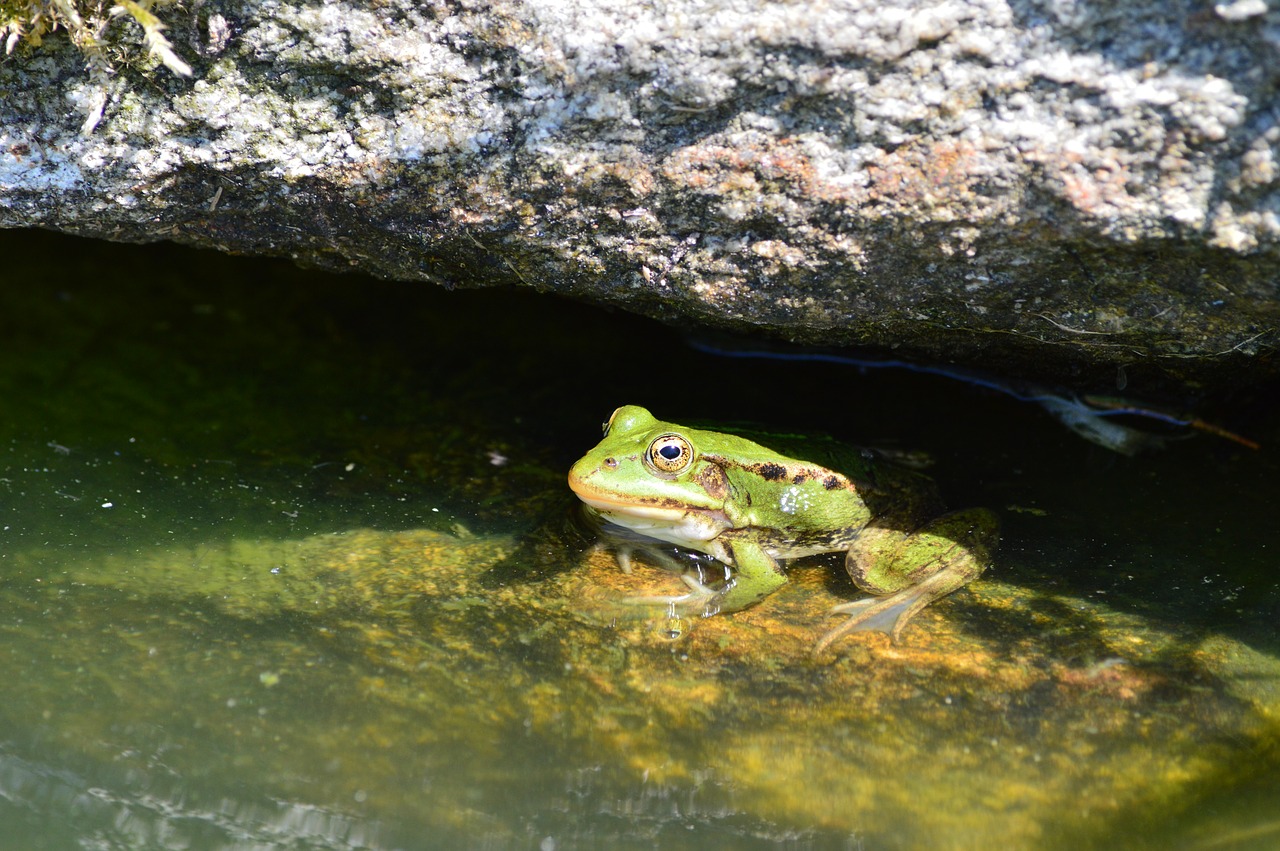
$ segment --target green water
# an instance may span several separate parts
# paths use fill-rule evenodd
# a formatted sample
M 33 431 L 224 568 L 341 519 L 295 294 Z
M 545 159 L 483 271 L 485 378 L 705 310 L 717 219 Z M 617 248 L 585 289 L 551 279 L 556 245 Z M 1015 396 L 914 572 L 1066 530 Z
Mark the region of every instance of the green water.
M 0 327 L 0 848 L 982 848 L 1275 848 L 1280 839 L 1280 574 L 1276 573 L 1280 423 L 1270 390 L 1238 393 L 1202 413 L 1262 441 L 1261 452 L 1202 435 L 1139 458 L 1116 457 L 1067 433 L 1036 407 L 933 377 L 822 364 L 726 360 L 687 349 L 679 333 L 643 320 L 523 292 L 447 292 L 159 246 L 119 247 L 33 232 L 5 232 Z M 749 614 L 711 619 L 676 642 L 608 607 L 629 583 L 566 531 L 565 469 L 599 437 L 599 423 L 622 403 L 645 404 L 663 419 L 742 420 L 929 452 L 949 503 L 995 507 L 1005 519 L 1004 546 L 984 580 L 931 608 L 898 649 L 876 636 L 856 636 L 816 663 L 805 654 L 829 604 L 858 595 L 837 569 L 798 565 L 789 586 Z

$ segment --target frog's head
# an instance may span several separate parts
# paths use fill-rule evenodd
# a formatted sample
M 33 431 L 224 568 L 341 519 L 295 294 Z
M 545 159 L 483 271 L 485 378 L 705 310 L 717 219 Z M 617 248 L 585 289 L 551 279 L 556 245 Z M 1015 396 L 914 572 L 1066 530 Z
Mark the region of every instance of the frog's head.
M 723 512 L 730 488 L 721 466 L 702 457 L 697 446 L 701 438 L 710 434 L 659 421 L 641 406 L 618 407 L 604 427 L 604 439 L 573 466 L 568 477 L 570 487 L 584 503 L 613 522 L 662 539 L 695 546 L 697 541 L 708 541 L 729 525 Z

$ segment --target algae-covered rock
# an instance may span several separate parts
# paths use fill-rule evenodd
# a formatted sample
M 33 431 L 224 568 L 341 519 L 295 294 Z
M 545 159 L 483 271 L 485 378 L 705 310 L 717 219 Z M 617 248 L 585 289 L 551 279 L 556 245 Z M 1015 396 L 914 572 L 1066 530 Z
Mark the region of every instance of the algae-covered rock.
M 898 645 L 875 633 L 845 638 L 820 658 L 811 654 L 831 606 L 855 592 L 817 565 L 799 566 L 786 587 L 752 610 L 673 628 L 660 609 L 622 603 L 627 595 L 680 587 L 674 575 L 641 564 L 628 576 L 603 551 L 584 557 L 506 538 L 457 538 L 440 532 L 355 532 L 288 541 L 243 542 L 85 562 L 45 577 L 38 553 L 12 565 L 5 596 L 26 604 L 6 629 L 10 645 L 31 653 L 0 716 L 13 731 L 55 724 L 62 748 L 79 754 L 79 770 L 108 789 L 91 803 L 109 815 L 112 795 L 133 813 L 133 829 L 156 835 L 304 836 L 281 825 L 310 826 L 315 847 L 397 847 L 397 837 L 430 834 L 505 847 L 548 834 L 573 847 L 577 839 L 654 837 L 698 822 L 731 837 L 864 836 L 876 847 L 1072 846 L 1120 830 L 1131 821 L 1190 812 L 1210 784 L 1217 793 L 1256 774 L 1260 758 L 1274 767 L 1280 733 L 1280 662 L 1232 639 L 1161 624 L 1091 603 L 984 580 L 926 611 Z M 13 756 L 0 780 L 10 800 L 78 787 L 64 775 L 33 779 L 39 770 Z M 235 799 L 216 820 L 210 800 L 234 782 Z M 41 656 L 83 659 L 79 668 L 42 663 Z M 59 624 L 56 638 L 32 641 L 50 622 Z
M 518 284 L 615 304 L 672 321 L 758 331 L 806 343 L 892 345 L 917 356 L 981 362 L 1032 377 L 1064 377 L 1074 364 L 1152 364 L 1150 372 L 1231 382 L 1249 378 L 1239 367 L 1275 346 L 1280 229 L 1277 217 L 1275 13 L 1253 0 L 1211 5 L 1153 0 L 1117 6 L 971 0 L 898 4 L 774 2 L 622 3 L 605 0 L 513 0 L 481 4 L 213 1 L 156 9 L 188 78 L 126 62 L 115 76 L 85 73 L 82 54 L 51 32 L 38 48 L 20 45 L 0 71 L 0 227 L 37 226 L 120 240 L 168 239 L 235 252 L 284 255 L 313 265 L 454 286 Z M 103 37 L 141 52 L 123 19 Z

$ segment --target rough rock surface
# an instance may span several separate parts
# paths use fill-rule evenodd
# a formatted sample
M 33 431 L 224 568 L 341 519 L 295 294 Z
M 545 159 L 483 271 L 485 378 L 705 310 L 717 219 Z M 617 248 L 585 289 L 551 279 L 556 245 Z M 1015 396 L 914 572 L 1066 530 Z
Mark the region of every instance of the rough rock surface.
M 913 0 L 901 3 L 746 0 L 454 0 L 208 0 L 165 11 L 169 39 L 195 72 L 188 80 L 127 64 L 105 84 L 91 80 L 74 48 L 54 36 L 0 66 L 0 227 L 38 226 L 118 240 L 168 239 L 231 251 L 292 256 L 307 264 L 459 286 L 521 284 L 616 304 L 668 319 L 750 330 L 810 343 L 894 345 L 923 356 L 1001 363 L 1024 374 L 1060 375 L 1071 363 L 1152 364 L 1183 377 L 1221 376 L 1273 348 L 1280 319 L 1280 178 L 1277 85 L 1280 15 L 1258 0 L 1105 4 L 1011 0 Z M 135 38 L 120 20 L 118 42 Z

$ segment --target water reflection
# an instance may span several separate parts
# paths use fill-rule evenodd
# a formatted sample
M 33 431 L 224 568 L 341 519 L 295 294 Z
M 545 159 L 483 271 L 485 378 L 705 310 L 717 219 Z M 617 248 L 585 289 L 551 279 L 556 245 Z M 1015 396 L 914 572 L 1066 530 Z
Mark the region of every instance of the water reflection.
M 52 768 L 0 750 L 0 795 L 11 814 L 4 819 L 9 847 L 193 848 L 286 847 L 317 849 L 350 849 L 380 847 L 378 825 L 368 820 L 326 810 L 308 803 L 263 800 L 253 801 L 214 797 L 205 803 L 188 783 L 167 791 L 155 788 L 154 775 L 89 779 L 66 769 Z M 52 819 L 57 813 L 70 817 L 70 823 Z M 17 826 L 28 820 L 25 830 Z

